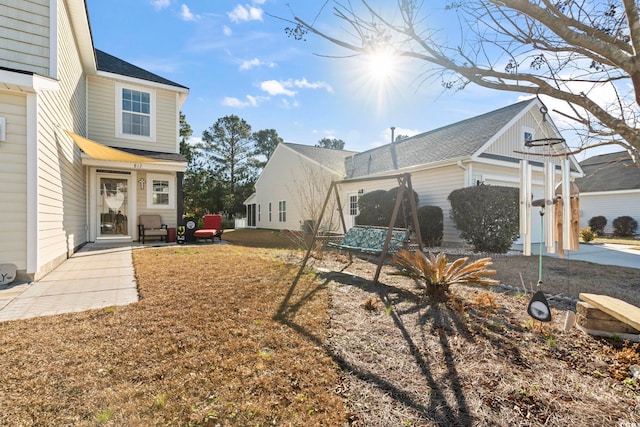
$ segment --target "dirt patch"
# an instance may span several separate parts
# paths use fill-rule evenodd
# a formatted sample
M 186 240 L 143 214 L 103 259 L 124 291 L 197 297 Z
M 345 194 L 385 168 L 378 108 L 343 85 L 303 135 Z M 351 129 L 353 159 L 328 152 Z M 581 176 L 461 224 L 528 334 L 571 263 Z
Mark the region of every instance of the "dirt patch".
M 634 363 L 640 362 L 636 347 L 589 336 L 574 328 L 563 332 L 567 306 L 553 301 L 553 321 L 545 324 L 531 320 L 526 311 L 530 296 L 521 292 L 497 292 L 466 286 L 455 286 L 450 303 L 432 303 L 424 298 L 421 287 L 409 279 L 389 274 L 395 269 L 384 267 L 378 286 L 371 282 L 376 265 L 356 259 L 350 266 L 342 256 L 325 255 L 322 261 L 312 260 L 311 264 L 330 288 L 330 313 L 329 344 L 336 360 L 343 370 L 342 392 L 349 403 L 352 425 L 372 426 L 409 425 L 413 426 L 456 425 L 514 426 L 617 425 L 622 422 L 640 422 L 640 388 L 636 379 L 631 381 L 628 362 L 621 373 L 614 368 L 631 353 Z M 584 291 L 576 287 L 562 290 L 567 293 Z M 499 264 L 509 262 L 506 256 Z

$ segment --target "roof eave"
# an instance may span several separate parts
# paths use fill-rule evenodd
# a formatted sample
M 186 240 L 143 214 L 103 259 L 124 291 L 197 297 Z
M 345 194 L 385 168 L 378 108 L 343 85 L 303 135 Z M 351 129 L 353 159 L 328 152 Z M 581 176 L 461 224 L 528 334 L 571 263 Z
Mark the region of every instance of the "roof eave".
M 80 58 L 84 72 L 88 74 L 94 74 L 97 69 L 97 65 L 96 61 L 88 12 L 85 1 L 70 1 L 66 3 L 69 11 L 72 29 L 76 37 L 75 38 L 79 48 Z

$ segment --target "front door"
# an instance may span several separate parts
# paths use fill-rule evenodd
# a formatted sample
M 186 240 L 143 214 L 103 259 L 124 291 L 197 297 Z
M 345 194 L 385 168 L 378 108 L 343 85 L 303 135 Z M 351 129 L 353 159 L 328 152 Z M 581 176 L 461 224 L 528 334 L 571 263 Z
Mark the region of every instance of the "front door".
M 97 202 L 98 222 L 99 226 L 98 237 L 120 237 L 129 235 L 128 200 L 129 177 L 124 177 L 100 176 L 98 180 L 99 185 Z

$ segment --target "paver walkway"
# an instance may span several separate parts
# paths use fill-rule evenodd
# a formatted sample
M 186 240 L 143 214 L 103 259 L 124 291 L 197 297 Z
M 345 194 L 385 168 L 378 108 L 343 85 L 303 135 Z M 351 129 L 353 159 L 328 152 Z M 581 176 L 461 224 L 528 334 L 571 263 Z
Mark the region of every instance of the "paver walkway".
M 132 261 L 132 247 L 95 244 L 88 244 L 41 280 L 33 283 L 21 283 L 0 287 L 0 322 L 4 321 L 59 314 L 129 304 L 138 301 L 138 293 Z

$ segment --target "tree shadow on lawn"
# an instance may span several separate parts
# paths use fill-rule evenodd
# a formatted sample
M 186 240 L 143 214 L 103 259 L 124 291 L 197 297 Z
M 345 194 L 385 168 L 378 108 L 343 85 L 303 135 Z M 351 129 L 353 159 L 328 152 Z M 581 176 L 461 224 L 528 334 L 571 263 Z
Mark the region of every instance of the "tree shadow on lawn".
M 523 359 L 517 346 L 511 344 L 505 336 L 491 332 L 484 324 L 490 320 L 486 312 L 482 313 L 474 308 L 468 307 L 459 312 L 449 303 L 427 301 L 417 294 L 406 289 L 382 283 L 375 284 L 370 280 L 340 271 L 321 272 L 316 276 L 323 281 L 318 285 L 312 287 L 297 301 L 290 300 L 299 282 L 300 274 L 296 277 L 281 304 L 274 318 L 313 341 L 327 352 L 342 370 L 365 382 L 372 384 L 401 405 L 414 411 L 421 417 L 441 425 L 467 426 L 472 424 L 472 418 L 456 363 L 455 352 L 448 337 L 455 335 L 461 336 L 469 344 L 473 344 L 476 336 L 480 335 L 515 362 L 522 363 Z M 295 322 L 295 317 L 304 305 L 309 300 L 320 290 L 328 287 L 331 281 L 343 285 L 354 286 L 366 292 L 376 294 L 386 307 L 386 311 L 391 317 L 395 326 L 406 344 L 414 363 L 424 379 L 429 401 L 427 405 L 400 384 L 384 378 L 384 372 L 375 372 L 348 360 L 335 349 Z M 434 368 L 443 368 L 432 364 L 439 358 L 429 359 L 415 339 L 432 340 L 433 335 L 437 336 L 446 372 L 436 375 L 445 378 L 448 384 L 438 380 L 434 374 Z M 418 315 L 419 337 L 415 337 L 416 330 L 406 326 L 403 318 L 409 315 Z M 483 323 L 473 333 L 469 329 L 468 324 L 473 318 Z M 505 329 L 519 329 L 514 323 L 506 322 L 499 327 Z M 470 319 L 464 320 L 463 312 L 468 315 Z

